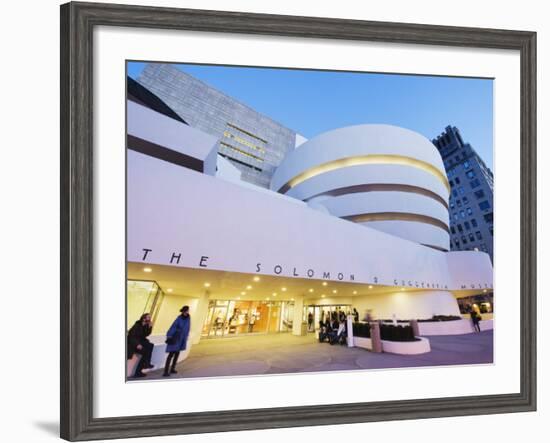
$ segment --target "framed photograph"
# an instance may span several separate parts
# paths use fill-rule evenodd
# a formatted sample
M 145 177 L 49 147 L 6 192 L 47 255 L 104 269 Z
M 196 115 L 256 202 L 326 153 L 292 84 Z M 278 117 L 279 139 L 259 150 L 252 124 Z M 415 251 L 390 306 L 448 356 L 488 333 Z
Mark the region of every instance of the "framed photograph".
M 532 32 L 88 3 L 68 3 L 61 7 L 61 437 L 70 441 L 530 411 L 536 410 L 536 34 Z

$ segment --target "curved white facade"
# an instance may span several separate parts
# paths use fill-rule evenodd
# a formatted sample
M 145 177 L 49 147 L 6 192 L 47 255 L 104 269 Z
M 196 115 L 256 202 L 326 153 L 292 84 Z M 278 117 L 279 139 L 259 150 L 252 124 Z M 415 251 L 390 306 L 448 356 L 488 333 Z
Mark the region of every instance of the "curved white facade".
M 441 252 L 448 250 L 448 184 L 438 152 L 429 140 L 411 131 L 386 125 L 362 125 L 332 131 L 305 142 L 287 156 L 273 176 L 271 187 L 274 192 L 235 180 L 231 181 L 220 164 L 217 177 L 129 148 L 127 155 L 127 261 L 140 266 L 181 268 L 224 272 L 223 279 L 262 276 L 281 278 L 281 285 L 288 279 L 308 281 L 317 288 L 313 294 L 306 289 L 293 293 L 296 329 L 301 326 L 302 307 L 307 303 L 325 304 L 329 302 L 352 304 L 361 312 L 370 308 L 378 318 L 428 318 L 434 315 L 460 315 L 454 296 L 463 292 L 492 291 L 493 271 L 489 255 L 478 251 Z M 214 143 L 195 143 L 192 150 L 185 151 L 186 144 L 179 138 L 165 145 L 181 144 L 183 153 L 198 160 L 211 158 Z M 196 318 L 204 317 L 210 297 L 202 293 L 184 295 L 199 298 Z M 339 283 L 354 284 L 346 294 L 343 288 L 323 299 L 322 287 Z M 128 125 L 129 132 L 146 130 L 156 134 L 157 126 L 146 126 Z M 237 296 L 224 286 L 224 297 Z M 142 138 L 156 141 L 145 133 Z
M 449 185 L 440 155 L 434 145 L 422 135 L 406 129 L 388 125 L 356 125 L 327 132 L 302 144 L 299 149 L 289 153 L 274 174 L 271 183 L 271 190 L 305 201 L 312 207 L 324 206 L 330 214 L 443 251 L 449 251 L 449 218 L 448 211 Z

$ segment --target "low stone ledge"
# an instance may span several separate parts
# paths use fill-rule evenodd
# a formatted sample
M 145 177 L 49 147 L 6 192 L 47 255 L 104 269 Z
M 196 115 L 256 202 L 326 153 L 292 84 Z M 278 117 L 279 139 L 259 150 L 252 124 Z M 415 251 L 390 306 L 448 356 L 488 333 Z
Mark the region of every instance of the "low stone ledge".
M 427 353 L 431 351 L 430 343 L 428 339 L 423 337 L 416 337 L 417 341 L 394 341 L 382 340 L 382 352 L 405 355 L 410 355 Z M 372 350 L 372 342 L 370 338 L 353 336 L 354 346 L 370 350 Z

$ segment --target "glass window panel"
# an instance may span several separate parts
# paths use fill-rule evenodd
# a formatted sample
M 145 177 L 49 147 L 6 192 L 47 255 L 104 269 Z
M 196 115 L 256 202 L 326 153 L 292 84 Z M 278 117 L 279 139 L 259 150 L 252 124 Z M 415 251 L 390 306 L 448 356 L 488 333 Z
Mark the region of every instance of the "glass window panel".
M 151 281 L 144 281 L 128 280 L 127 285 L 127 326 L 128 330 L 146 311 L 147 307 L 152 306 L 153 300 L 149 300 L 155 297 L 158 288 L 155 282 Z

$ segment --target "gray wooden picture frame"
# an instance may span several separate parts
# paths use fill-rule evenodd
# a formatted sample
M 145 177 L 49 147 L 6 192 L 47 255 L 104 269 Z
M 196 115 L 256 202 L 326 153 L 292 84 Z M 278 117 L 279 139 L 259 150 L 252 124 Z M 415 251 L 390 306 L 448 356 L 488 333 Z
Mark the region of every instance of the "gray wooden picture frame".
M 305 17 L 89 3 L 69 3 L 61 6 L 61 271 L 61 437 L 70 441 L 305 426 L 528 411 L 536 410 L 536 33 L 531 32 Z M 521 184 L 521 307 L 520 316 L 521 370 L 520 393 L 448 398 L 429 398 L 413 400 L 276 408 L 125 417 L 95 418 L 93 414 L 93 229 L 94 216 L 93 199 L 93 103 L 92 98 L 93 32 L 95 26 L 110 26 L 257 34 L 311 38 L 355 40 L 518 50 L 521 58 Z

